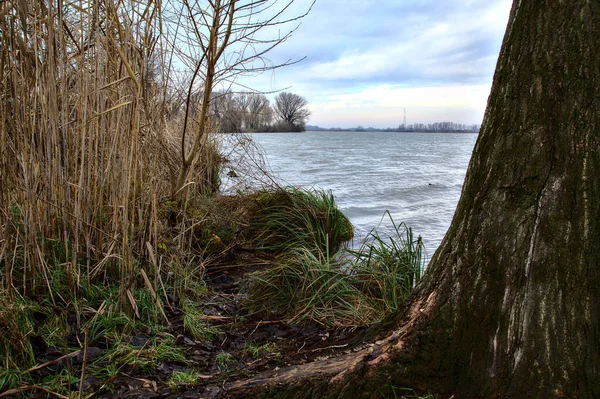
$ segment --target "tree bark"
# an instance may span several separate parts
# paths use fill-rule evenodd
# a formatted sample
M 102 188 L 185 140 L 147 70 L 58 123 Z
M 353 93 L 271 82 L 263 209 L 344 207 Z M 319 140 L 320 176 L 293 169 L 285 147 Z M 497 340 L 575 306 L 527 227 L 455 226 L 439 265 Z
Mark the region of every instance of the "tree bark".
M 449 334 L 450 375 L 458 393 L 472 395 L 510 397 L 600 397 L 599 353 L 600 215 L 598 176 L 600 164 L 598 141 L 600 134 L 600 67 L 597 56 L 600 50 L 600 2 L 582 1 L 515 1 L 496 72 L 483 128 L 473 153 L 461 200 L 446 238 L 432 261 L 429 283 L 421 292 L 437 296 L 434 317 L 448 324 L 433 334 Z
M 264 397 L 377 397 L 383 386 L 408 387 L 459 398 L 600 398 L 600 333 L 599 329 L 600 265 L 600 146 L 600 2 L 596 0 L 515 0 L 498 62 L 484 122 L 475 147 L 460 200 L 450 228 L 405 311 L 396 315 L 390 336 L 369 349 L 334 360 L 306 365 L 230 385 L 229 394 L 259 389 Z

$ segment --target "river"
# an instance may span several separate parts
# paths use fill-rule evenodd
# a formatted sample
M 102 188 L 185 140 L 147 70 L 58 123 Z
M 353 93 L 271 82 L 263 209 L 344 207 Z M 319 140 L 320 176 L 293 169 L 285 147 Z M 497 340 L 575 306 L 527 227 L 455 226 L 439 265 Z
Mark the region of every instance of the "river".
M 477 136 L 477 134 L 364 132 L 306 132 L 302 133 L 256 133 L 250 135 L 255 143 L 264 150 L 269 165 L 276 178 L 284 184 L 317 187 L 332 191 L 338 205 L 355 226 L 357 238 L 363 237 L 372 229 L 378 227 L 387 209 L 396 223 L 404 222 L 413 229 L 414 234 L 422 236 L 427 254 L 431 256 L 439 245 L 449 226 L 458 201 L 468 164 Z

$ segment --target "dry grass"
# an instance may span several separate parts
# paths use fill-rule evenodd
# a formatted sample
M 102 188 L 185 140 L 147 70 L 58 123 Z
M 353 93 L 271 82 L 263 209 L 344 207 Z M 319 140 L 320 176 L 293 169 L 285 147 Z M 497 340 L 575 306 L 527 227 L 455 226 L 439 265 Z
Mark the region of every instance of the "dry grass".
M 211 252 L 197 236 L 211 216 L 206 198 L 219 190 L 223 159 L 219 153 L 220 137 L 210 133 L 218 130 L 209 106 L 213 84 L 205 70 L 209 57 L 214 66 L 213 79 L 231 82 L 238 70 L 258 72 L 267 69 L 262 62 L 247 66 L 248 60 L 261 61 L 266 52 L 289 37 L 290 32 L 263 43 L 253 37 L 260 23 L 242 25 L 249 12 L 262 15 L 266 25 L 280 23 L 264 15 L 279 14 L 270 4 L 258 0 L 250 12 L 247 4 L 240 6 L 238 19 L 229 24 L 229 32 L 218 33 L 217 42 L 226 47 L 231 33 L 235 38 L 233 55 L 218 59 L 222 52 L 211 39 L 210 47 L 202 56 L 199 43 L 208 31 L 194 30 L 193 9 L 185 16 L 175 8 L 192 3 L 185 1 L 145 2 L 137 0 L 79 0 L 52 2 L 45 0 L 0 0 L 0 372 L 0 387 L 18 385 L 19 370 L 31 367 L 39 360 L 31 339 L 62 340 L 68 329 L 89 334 L 90 339 L 114 335 L 134 320 L 159 326 L 167 318 L 165 308 L 171 297 L 184 302 L 203 290 L 202 277 Z M 338 228 L 326 209 L 319 236 L 313 240 L 326 254 L 351 235 L 351 227 L 344 224 L 341 235 L 328 234 Z M 115 355 L 116 363 L 138 362 L 149 365 L 164 355 L 129 351 Z M 191 305 L 186 307 L 185 330 L 197 338 L 209 333 L 197 321 Z M 232 146 L 230 159 L 237 158 L 240 165 L 254 164 L 261 171 L 261 163 L 244 152 L 251 145 Z M 235 238 L 236 229 L 223 221 L 217 228 Z M 77 326 L 65 325 L 66 317 L 75 313 Z M 172 60 L 177 59 L 179 69 L 191 68 L 194 73 L 177 72 Z M 172 36 L 180 21 L 184 27 L 178 37 Z M 236 2 L 214 2 L 208 4 L 229 4 L 230 11 Z M 190 49 L 193 54 L 179 54 L 181 48 Z M 324 203 L 334 198 L 323 195 Z M 267 179 L 260 172 L 256 180 Z M 209 232 L 217 243 L 221 238 Z
M 45 297 L 52 303 L 76 301 L 83 286 L 103 283 L 120 285 L 119 302 L 123 311 L 135 316 L 137 309 L 133 294 L 137 288 L 147 289 L 155 298 L 162 288 L 161 271 L 169 262 L 183 264 L 182 258 L 189 258 L 187 233 L 191 218 L 177 218 L 179 239 L 170 246 L 168 256 L 162 256 L 158 248 L 166 229 L 172 229 L 160 216 L 171 196 L 180 161 L 182 121 L 169 115 L 173 96 L 165 41 L 159 40 L 162 15 L 158 3 L 130 1 L 72 1 L 60 11 L 55 2 L 15 0 L 0 3 L 0 288 L 3 300 L 15 302 L 18 297 Z M 220 159 L 214 135 L 204 134 L 183 190 L 179 192 L 178 212 L 218 188 Z M 192 118 L 190 129 L 198 122 Z

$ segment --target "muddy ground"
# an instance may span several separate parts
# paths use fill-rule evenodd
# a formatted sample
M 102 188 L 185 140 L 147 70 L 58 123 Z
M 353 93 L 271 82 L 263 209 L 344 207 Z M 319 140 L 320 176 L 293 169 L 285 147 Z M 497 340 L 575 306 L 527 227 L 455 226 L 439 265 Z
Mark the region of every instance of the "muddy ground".
M 202 310 L 204 321 L 219 332 L 207 340 L 199 341 L 186 334 L 183 325 L 183 312 L 176 306 L 164 307 L 169 324 L 162 337 L 176 338 L 174 346 L 185 350 L 185 361 L 167 361 L 156 367 L 148 368 L 124 366 L 115 376 L 103 379 L 92 376 L 84 371 L 82 398 L 92 397 L 104 399 L 119 398 L 206 398 L 227 397 L 227 384 L 235 381 L 244 380 L 262 372 L 269 371 L 349 353 L 363 348 L 356 344 L 366 327 L 345 327 L 327 328 L 317 324 L 293 325 L 274 315 L 251 315 L 240 306 L 247 289 L 247 275 L 257 268 L 242 264 L 226 266 L 221 265 L 208 270 L 205 279 L 208 289 L 204 299 L 198 302 L 203 303 Z M 49 364 L 31 372 L 43 379 L 65 368 L 73 368 L 73 376 L 80 375 L 84 354 L 65 354 L 50 348 L 38 351 L 38 364 Z M 50 392 L 35 386 L 24 386 L 19 390 L 4 392 L 0 397 L 29 398 L 43 398 L 55 396 Z M 102 366 L 103 356 L 106 352 L 103 342 L 90 342 L 87 348 L 87 363 Z M 134 347 L 144 348 L 151 339 L 158 339 L 142 328 L 123 339 Z M 194 382 L 174 381 L 173 376 L 188 373 L 194 376 Z M 75 393 L 81 391 L 80 378 L 74 377 L 69 390 Z M 171 298 L 171 304 L 178 304 L 178 298 Z

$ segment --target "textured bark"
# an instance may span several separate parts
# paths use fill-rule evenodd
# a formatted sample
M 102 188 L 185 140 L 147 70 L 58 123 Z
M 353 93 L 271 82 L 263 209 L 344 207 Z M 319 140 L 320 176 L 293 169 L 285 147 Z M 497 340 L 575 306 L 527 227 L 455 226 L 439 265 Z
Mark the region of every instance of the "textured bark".
M 600 148 L 600 2 L 596 0 L 515 0 L 501 52 L 483 125 L 474 150 L 459 205 L 447 235 L 432 260 L 427 276 L 415 292 L 411 304 L 398 318 L 393 335 L 374 346 L 374 353 L 360 352 L 335 364 L 314 364 L 279 372 L 278 391 L 262 391 L 265 396 L 298 397 L 376 397 L 385 384 L 412 387 L 462 398 L 476 397 L 495 398 L 600 398 L 600 334 L 599 329 L 600 269 Z M 253 382 L 230 387 L 234 393 Z
M 514 3 L 498 65 L 482 131 L 474 150 L 461 200 L 447 236 L 432 261 L 431 280 L 422 293 L 437 295 L 433 315 L 448 324 L 432 334 L 448 334 L 451 338 L 448 350 L 450 375 L 458 393 L 472 395 L 512 397 L 600 397 L 599 319 L 600 209 L 598 178 L 600 171 L 598 144 L 600 133 L 600 63 L 600 1 L 521 0 Z

